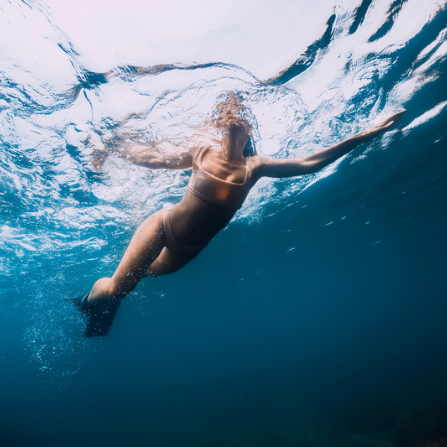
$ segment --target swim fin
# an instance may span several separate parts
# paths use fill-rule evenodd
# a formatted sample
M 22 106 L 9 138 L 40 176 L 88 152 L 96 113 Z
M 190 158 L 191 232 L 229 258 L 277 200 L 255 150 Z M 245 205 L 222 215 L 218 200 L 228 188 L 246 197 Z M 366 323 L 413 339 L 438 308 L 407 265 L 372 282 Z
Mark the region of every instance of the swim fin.
M 108 334 L 116 314 L 122 300 L 107 301 L 103 303 L 98 302 L 96 303 L 89 303 L 87 300 L 89 294 L 86 295 L 75 298 L 68 299 L 75 307 L 88 317 L 87 325 L 84 334 L 86 338 L 97 336 L 104 336 Z

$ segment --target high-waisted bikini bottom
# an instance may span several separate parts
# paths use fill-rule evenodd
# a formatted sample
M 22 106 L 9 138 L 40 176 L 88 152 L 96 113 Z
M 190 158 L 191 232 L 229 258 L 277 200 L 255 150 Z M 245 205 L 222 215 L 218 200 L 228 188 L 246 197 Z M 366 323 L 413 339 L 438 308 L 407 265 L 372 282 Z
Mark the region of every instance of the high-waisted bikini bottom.
M 165 243 L 167 248 L 173 251 L 182 252 L 196 252 L 202 250 L 208 244 L 202 245 L 185 245 L 178 242 L 175 237 L 173 233 L 170 219 L 171 209 L 166 209 L 164 213 L 163 220 L 163 224 L 165 235 Z

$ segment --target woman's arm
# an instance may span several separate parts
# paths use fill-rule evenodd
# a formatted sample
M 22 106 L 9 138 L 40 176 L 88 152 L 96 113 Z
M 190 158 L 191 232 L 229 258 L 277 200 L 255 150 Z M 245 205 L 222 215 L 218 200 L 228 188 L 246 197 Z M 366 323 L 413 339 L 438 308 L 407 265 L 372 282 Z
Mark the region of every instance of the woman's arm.
M 90 137 L 88 142 L 93 149 L 92 158 L 92 162 L 93 166 L 96 170 L 100 170 L 108 155 L 113 153 L 135 164 L 152 169 L 187 169 L 192 167 L 193 157 L 197 146 L 187 142 L 180 150 L 170 145 L 169 150 L 164 149 L 161 144 L 157 143 L 130 144 L 121 140 L 119 143 L 109 140 L 102 143 L 98 138 Z
M 124 147 L 118 149 L 119 155 L 135 164 L 153 169 L 187 169 L 192 167 L 193 156 L 195 151 L 193 147 L 176 150 L 165 153 L 149 144 L 147 145 L 136 145 L 128 148 Z
M 405 109 L 389 117 L 381 123 L 365 131 L 359 133 L 331 147 L 322 150 L 305 158 L 288 160 L 277 160 L 266 157 L 257 157 L 255 170 L 258 178 L 263 176 L 281 178 L 308 174 L 316 172 L 348 153 L 356 147 L 361 144 L 369 141 L 378 135 L 388 130 L 396 122 L 401 118 L 405 111 Z

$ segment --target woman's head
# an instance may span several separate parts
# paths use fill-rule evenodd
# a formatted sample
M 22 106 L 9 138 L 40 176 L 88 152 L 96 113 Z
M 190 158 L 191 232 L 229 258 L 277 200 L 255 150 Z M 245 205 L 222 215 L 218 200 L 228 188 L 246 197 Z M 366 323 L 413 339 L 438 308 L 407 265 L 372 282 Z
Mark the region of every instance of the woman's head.
M 246 108 L 242 105 L 240 97 L 233 92 L 230 92 L 224 100 L 218 103 L 216 107 L 216 111 L 214 120 L 217 127 L 221 130 L 224 135 L 227 133 L 232 134 L 244 134 L 251 138 L 251 124 L 242 116 Z
M 225 99 L 219 102 L 216 107 L 214 119 L 217 128 L 221 131 L 224 138 L 228 138 L 235 141 L 237 140 L 246 142 L 244 153 L 245 156 L 255 155 L 256 152 L 251 139 L 252 135 L 252 126 L 247 118 L 249 115 L 247 108 L 242 104 L 242 100 L 240 96 L 233 92 L 228 93 L 225 98 Z

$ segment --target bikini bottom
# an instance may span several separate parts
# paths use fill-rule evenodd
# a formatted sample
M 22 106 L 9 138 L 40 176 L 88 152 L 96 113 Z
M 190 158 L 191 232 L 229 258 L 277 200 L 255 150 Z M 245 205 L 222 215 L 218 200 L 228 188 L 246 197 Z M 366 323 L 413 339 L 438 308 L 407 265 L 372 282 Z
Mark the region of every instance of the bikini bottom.
M 208 245 L 207 244 L 203 245 L 185 245 L 178 242 L 175 237 L 172 230 L 170 215 L 171 213 L 171 209 L 166 209 L 164 213 L 163 220 L 163 224 L 165 235 L 165 244 L 167 248 L 175 252 L 198 252 Z

